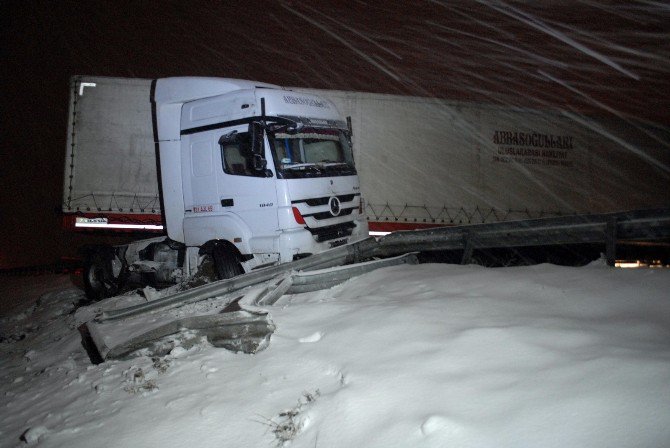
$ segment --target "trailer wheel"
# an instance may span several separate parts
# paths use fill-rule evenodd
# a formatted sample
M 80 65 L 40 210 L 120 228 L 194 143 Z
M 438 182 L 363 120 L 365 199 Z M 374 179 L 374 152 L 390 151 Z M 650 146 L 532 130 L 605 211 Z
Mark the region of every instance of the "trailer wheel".
M 116 295 L 119 289 L 117 282 L 113 275 L 112 271 L 111 260 L 100 251 L 95 251 L 87 256 L 85 261 L 83 277 L 86 295 L 89 300 L 94 301 L 98 301 L 102 299 Z
M 212 249 L 212 258 L 213 258 L 217 276 L 219 280 L 231 278 L 244 273 L 244 271 L 235 252 L 231 249 L 222 244 L 219 244 Z

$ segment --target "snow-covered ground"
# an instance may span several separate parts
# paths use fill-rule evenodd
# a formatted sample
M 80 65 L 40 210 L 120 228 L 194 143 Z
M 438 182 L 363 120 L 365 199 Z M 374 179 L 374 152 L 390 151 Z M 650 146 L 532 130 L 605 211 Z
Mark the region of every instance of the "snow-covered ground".
M 179 346 L 164 358 L 139 357 L 92 366 L 80 344 L 73 304 L 83 296 L 79 289 L 67 288 L 45 294 L 34 307 L 1 319 L 0 447 L 12 447 L 33 443 L 46 447 L 250 447 L 279 446 L 309 447 L 658 447 L 670 444 L 670 269 L 613 270 L 598 262 L 580 269 L 545 265 L 491 269 L 484 267 L 429 264 L 386 268 L 351 280 L 329 290 L 288 297 L 283 306 L 271 308 L 271 317 L 277 328 L 267 349 L 255 355 L 237 354 L 201 342 L 189 348 Z

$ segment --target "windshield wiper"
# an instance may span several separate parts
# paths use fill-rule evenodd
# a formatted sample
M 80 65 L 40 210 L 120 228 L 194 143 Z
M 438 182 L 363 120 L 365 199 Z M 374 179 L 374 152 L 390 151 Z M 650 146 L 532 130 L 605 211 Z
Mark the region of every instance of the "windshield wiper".
M 325 169 L 334 167 L 339 166 L 349 166 L 349 164 L 345 162 L 333 162 L 329 161 L 329 162 L 305 163 L 299 163 L 287 165 L 282 166 L 285 169 L 299 169 L 306 168 Z
M 336 162 L 329 161 L 325 162 L 322 162 L 315 164 L 321 167 L 330 167 L 337 166 L 346 165 L 348 166 L 349 164 L 345 162 Z
M 287 169 L 294 170 L 292 169 L 311 168 L 319 168 L 318 164 L 314 163 L 295 163 L 297 164 L 283 165 L 283 169 Z

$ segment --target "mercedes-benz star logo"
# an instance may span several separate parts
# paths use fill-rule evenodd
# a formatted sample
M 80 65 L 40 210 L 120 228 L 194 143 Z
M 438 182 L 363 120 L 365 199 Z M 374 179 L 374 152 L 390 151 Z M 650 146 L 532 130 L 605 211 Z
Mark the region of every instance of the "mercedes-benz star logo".
M 334 196 L 329 199 L 329 203 L 330 211 L 333 216 L 337 216 L 339 215 L 341 210 L 340 206 L 340 202 L 338 198 Z

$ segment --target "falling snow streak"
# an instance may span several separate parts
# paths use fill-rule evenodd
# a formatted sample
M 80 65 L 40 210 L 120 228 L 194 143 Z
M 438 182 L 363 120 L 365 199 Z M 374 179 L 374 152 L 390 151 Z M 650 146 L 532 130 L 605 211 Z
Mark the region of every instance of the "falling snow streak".
M 487 4 L 492 8 L 504 14 L 521 21 L 536 29 L 557 39 L 585 54 L 596 59 L 630 77 L 636 80 L 641 79 L 638 75 L 624 68 L 604 55 L 582 44 L 563 33 L 549 26 L 531 15 L 526 13 L 503 2 L 499 2 L 501 6 L 497 6 L 492 4 Z M 486 3 L 480 0 L 480 3 Z
M 294 14 L 310 23 L 311 24 L 325 32 L 326 34 L 340 42 L 369 63 L 393 79 L 399 82 L 400 77 L 382 64 L 378 62 L 365 53 L 360 50 L 324 25 L 309 17 L 287 6 L 283 6 L 285 7 Z

